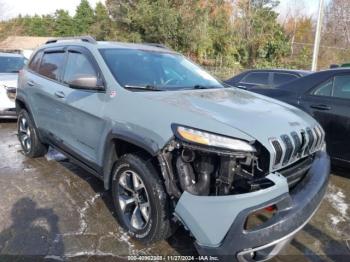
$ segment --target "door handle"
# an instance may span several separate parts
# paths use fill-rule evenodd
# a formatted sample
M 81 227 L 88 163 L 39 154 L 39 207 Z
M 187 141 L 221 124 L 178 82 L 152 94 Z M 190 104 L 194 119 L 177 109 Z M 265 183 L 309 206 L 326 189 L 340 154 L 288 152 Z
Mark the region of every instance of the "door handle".
M 311 109 L 312 108 L 320 110 L 325 110 L 323 111 L 331 110 L 331 107 L 327 105 L 321 104 L 317 104 L 319 105 L 311 105 Z
M 60 98 L 64 98 L 65 96 L 64 92 L 60 91 L 56 91 L 55 94 L 56 97 Z
M 27 84 L 32 87 L 35 85 L 35 82 L 31 80 L 30 80 L 26 82 L 28 83 Z

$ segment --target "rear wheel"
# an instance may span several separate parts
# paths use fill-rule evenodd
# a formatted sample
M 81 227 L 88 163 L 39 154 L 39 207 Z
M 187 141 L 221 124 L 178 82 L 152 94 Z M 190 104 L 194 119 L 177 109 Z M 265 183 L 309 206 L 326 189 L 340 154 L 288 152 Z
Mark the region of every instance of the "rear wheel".
M 17 128 L 18 134 L 18 138 L 21 144 L 21 146 L 25 155 L 32 158 L 39 157 L 40 157 L 46 154 L 48 149 L 47 146 L 42 143 L 41 142 L 38 136 L 38 133 L 35 127 L 31 118 L 26 110 L 22 109 L 19 114 L 18 117 Z
M 150 162 L 144 160 L 140 157 L 132 154 L 128 154 L 121 157 L 117 162 L 114 171 L 112 184 L 113 198 L 118 220 L 121 226 L 129 232 L 131 236 L 145 243 L 155 242 L 167 238 L 170 234 L 170 217 L 168 207 L 168 198 L 165 192 L 161 181 L 156 170 Z

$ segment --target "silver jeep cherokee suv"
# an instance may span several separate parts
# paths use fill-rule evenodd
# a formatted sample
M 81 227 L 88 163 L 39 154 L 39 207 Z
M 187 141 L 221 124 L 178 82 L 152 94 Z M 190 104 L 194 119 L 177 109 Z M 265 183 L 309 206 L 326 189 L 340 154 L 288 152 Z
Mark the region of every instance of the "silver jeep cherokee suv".
M 16 104 L 18 115 L 18 136 L 25 154 L 29 157 L 39 157 L 45 154 L 49 145 L 64 153 L 71 159 L 102 180 L 106 189 L 111 190 L 119 223 L 135 238 L 145 243 L 166 239 L 172 232 L 173 225 L 182 224 L 193 236 L 200 255 L 216 255 L 224 260 L 259 261 L 272 257 L 306 224 L 319 207 L 326 190 L 330 169 L 330 162 L 325 147 L 323 130 L 313 118 L 300 110 L 278 101 L 246 91 L 225 86 L 205 71 L 178 53 L 156 44 L 133 44 L 110 42 L 96 42 L 92 37 L 82 37 L 78 39 L 58 39 L 50 41 L 36 51 L 29 64 L 20 75 Z

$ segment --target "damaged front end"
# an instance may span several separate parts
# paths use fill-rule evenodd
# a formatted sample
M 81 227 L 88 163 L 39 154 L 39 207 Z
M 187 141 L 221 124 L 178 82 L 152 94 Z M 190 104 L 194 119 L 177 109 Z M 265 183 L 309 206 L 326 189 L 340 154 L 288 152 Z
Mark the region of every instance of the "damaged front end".
M 196 246 L 200 254 L 207 255 L 214 255 L 235 258 L 242 261 L 260 261 L 278 254 L 276 250 L 287 243 L 285 236 L 293 236 L 308 221 L 319 205 L 324 195 L 328 180 L 330 164 L 328 154 L 321 150 L 302 160 L 285 170 L 269 173 L 270 153 L 257 141 L 243 141 L 208 133 L 204 131 L 184 127 L 174 126 L 175 138 L 166 145 L 158 156 L 167 191 L 172 199 L 175 217 L 189 230 L 196 240 Z M 256 213 L 263 218 L 263 222 L 259 221 L 251 225 L 251 217 Z M 293 186 L 289 181 L 289 174 L 293 179 Z M 300 178 L 296 184 L 296 175 Z M 265 211 L 270 214 L 265 217 Z M 270 244 L 276 242 L 276 246 Z M 253 250 L 250 254 L 247 250 Z
M 169 195 L 178 198 L 185 191 L 193 195 L 204 196 L 218 196 L 247 193 L 262 189 L 274 185 L 271 181 L 265 178 L 268 172 L 269 155 L 266 149 L 255 141 L 247 142 L 224 137 L 185 127 L 174 127 L 175 138 L 166 146 L 158 157 L 165 173 L 166 181 L 165 182 Z

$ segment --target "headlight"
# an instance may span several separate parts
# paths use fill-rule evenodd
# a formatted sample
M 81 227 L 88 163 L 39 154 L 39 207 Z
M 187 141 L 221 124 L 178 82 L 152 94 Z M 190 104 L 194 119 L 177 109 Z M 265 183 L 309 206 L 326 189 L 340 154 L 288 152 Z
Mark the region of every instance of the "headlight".
M 223 136 L 214 134 L 207 132 L 181 126 L 176 126 L 176 132 L 179 137 L 184 140 L 190 142 L 203 145 L 216 147 L 226 149 L 237 151 L 246 152 L 254 152 L 256 151 L 254 147 L 248 143 L 244 141 Z

